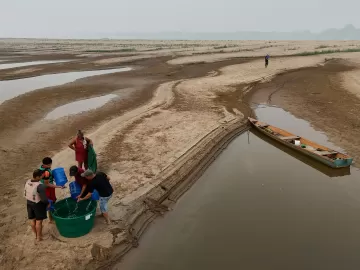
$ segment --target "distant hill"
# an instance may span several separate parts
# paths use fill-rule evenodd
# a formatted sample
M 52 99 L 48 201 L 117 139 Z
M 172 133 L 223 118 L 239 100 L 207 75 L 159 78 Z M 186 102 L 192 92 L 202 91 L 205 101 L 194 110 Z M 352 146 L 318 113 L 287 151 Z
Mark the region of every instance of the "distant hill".
M 260 32 L 250 31 L 214 33 L 209 32 L 209 33 L 202 32 L 196 33 L 172 32 L 146 33 L 115 33 L 108 35 L 98 33 L 98 37 L 107 38 L 132 39 L 152 39 L 175 40 L 360 40 L 360 30 L 350 24 L 341 29 L 328 29 L 319 33 L 313 33 L 309 31 L 281 32 Z

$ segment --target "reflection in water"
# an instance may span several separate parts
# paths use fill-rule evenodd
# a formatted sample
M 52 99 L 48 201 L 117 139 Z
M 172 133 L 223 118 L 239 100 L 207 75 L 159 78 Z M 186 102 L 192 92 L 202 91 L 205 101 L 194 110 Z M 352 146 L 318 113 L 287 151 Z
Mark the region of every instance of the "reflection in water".
M 16 63 L 0 64 L 0 70 L 4 69 L 8 69 L 12 68 L 28 66 L 44 64 L 56 63 L 67 62 L 72 60 L 54 60 L 52 61 L 40 61 L 24 62 Z M 1 59 L 0 61 L 1 63 Z
M 314 129 L 307 121 L 297 118 L 290 113 L 280 108 L 272 106 L 267 106 L 263 105 L 256 108 L 255 111 L 256 115 L 259 120 L 283 129 L 325 146 L 344 153 L 345 151 L 328 141 L 328 137 L 323 133 Z M 333 169 L 300 153 L 279 143 L 255 130 L 253 130 L 253 133 L 264 140 L 305 163 L 331 177 L 341 176 L 350 174 L 350 167 L 344 168 Z
M 104 105 L 112 99 L 113 99 L 119 96 L 114 94 L 111 94 L 103 96 L 73 102 L 59 107 L 55 109 L 46 116 L 45 119 L 49 120 L 53 120 L 69 115 L 78 114 L 78 113 L 98 108 Z
M 123 72 L 131 70 L 131 68 L 120 68 L 118 69 L 98 70 L 94 71 L 90 71 L 72 72 L 56 74 L 49 75 L 45 75 L 29 78 L 7 81 L 0 81 L 0 103 L 6 100 L 8 100 L 25 93 L 38 89 L 55 86 L 75 81 L 75 80 L 91 76 L 113 73 L 119 72 Z
M 286 270 L 323 269 L 329 270 L 350 269 L 360 269 L 360 257 L 358 253 L 360 246 L 360 180 L 359 173 L 355 170 L 349 175 L 330 179 L 319 170 L 315 170 L 303 162 L 287 154 L 249 132 L 249 137 L 244 134 L 235 139 L 204 173 L 203 175 L 164 218 L 157 219 L 141 239 L 139 247 L 131 252 L 112 269 L 131 270 L 192 270 L 245 269 L 250 270 L 267 269 Z
M 255 109 L 255 112 L 258 119 L 269 124 L 288 131 L 291 133 L 298 135 L 322 145 L 340 152 L 345 153 L 345 151 L 337 146 L 328 141 L 328 137 L 323 133 L 314 129 L 310 124 L 310 123 L 304 120 L 296 118 L 296 117 L 281 108 L 270 106 L 262 106 Z
M 251 131 L 254 135 L 265 141 L 270 144 L 282 151 L 305 163 L 306 164 L 319 171 L 330 177 L 337 177 L 341 176 L 350 175 L 350 167 L 340 168 L 335 169 L 330 167 L 307 156 L 299 152 L 280 143 L 273 139 L 266 136 L 257 130 L 253 128 Z

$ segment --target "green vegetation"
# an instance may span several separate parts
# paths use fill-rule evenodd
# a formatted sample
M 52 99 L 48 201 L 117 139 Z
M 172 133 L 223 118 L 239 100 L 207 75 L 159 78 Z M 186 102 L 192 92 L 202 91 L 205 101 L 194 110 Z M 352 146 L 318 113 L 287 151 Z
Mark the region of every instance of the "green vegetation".
M 165 49 L 168 49 L 165 47 L 155 47 L 157 48 L 152 48 L 144 51 L 150 52 L 148 51 L 157 51 Z
M 294 56 L 309 56 L 313 55 L 330 54 L 335 53 L 352 52 L 360 52 L 360 48 L 348 48 L 350 49 L 339 50 L 341 49 L 331 50 L 323 50 L 319 51 L 303 52 L 294 54 Z
M 132 52 L 137 50 L 134 48 L 122 48 L 124 49 L 119 49 L 120 52 Z
M 316 49 L 323 49 L 329 47 L 325 45 L 321 45 L 315 48 Z
M 268 48 L 275 47 L 277 46 L 272 45 L 268 45 L 266 46 L 262 46 L 257 49 L 263 49 Z
M 224 51 L 226 50 L 214 51 L 200 51 L 194 52 L 190 55 L 203 55 L 212 54 L 229 53 L 244 52 L 251 51 L 255 51 L 255 49 L 234 49 L 236 50 Z
M 113 49 L 105 50 L 107 49 L 95 50 L 87 50 L 84 52 L 99 53 L 105 53 L 109 52 L 107 53 L 122 52 L 133 52 L 137 50 L 134 48 L 123 48 L 121 49 Z
M 228 48 L 228 46 L 226 45 L 222 46 L 215 46 L 214 49 L 221 49 Z
M 300 48 L 301 47 L 293 47 L 291 48 L 286 49 L 288 50 L 296 50 Z

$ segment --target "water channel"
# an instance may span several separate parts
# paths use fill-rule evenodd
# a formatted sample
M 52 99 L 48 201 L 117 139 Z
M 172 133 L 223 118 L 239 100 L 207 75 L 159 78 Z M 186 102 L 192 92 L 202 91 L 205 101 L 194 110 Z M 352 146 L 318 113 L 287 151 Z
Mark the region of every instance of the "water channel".
M 155 221 L 143 236 L 137 249 L 134 249 L 112 269 L 151 270 L 203 270 L 234 269 L 257 270 L 323 270 L 356 270 L 360 268 L 360 174 L 356 168 L 349 170 L 335 172 L 309 159 L 288 150 L 254 132 L 248 132 L 235 139 L 185 195 L 178 201 L 173 210 Z M 307 123 L 278 108 L 265 107 L 255 110 L 259 119 L 315 141 L 334 148 L 323 133 L 315 130 Z
M 0 81 L 0 104 L 5 101 L 34 90 L 43 88 L 50 87 L 72 82 L 78 79 L 98 75 L 108 74 L 112 73 L 129 71 L 132 68 L 120 68 L 116 69 L 100 70 L 90 71 L 72 72 L 55 74 L 45 75 L 34 77 L 14 80 L 4 81 Z
M 55 120 L 61 118 L 65 116 L 77 114 L 82 112 L 87 111 L 101 107 L 111 100 L 116 98 L 120 96 L 113 94 L 109 94 L 103 96 L 92 98 L 82 100 L 74 102 L 69 103 L 58 107 L 46 115 L 45 118 L 47 120 Z
M 10 63 L 6 63 L 0 64 L 0 70 L 5 69 L 9 69 L 13 68 L 29 66 L 36 65 L 48 64 L 55 63 L 68 62 L 72 60 L 53 60 L 51 61 L 34 61 L 28 62 Z M 1 59 L 0 62 L 2 62 Z

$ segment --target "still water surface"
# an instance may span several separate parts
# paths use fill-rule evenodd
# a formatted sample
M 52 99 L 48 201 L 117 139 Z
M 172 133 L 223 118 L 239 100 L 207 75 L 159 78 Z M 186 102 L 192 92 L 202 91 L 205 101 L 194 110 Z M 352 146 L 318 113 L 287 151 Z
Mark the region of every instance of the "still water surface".
M 75 81 L 75 80 L 87 77 L 112 73 L 129 71 L 132 68 L 121 68 L 117 69 L 100 70 L 88 71 L 84 71 L 63 73 L 39 76 L 35 77 L 14 80 L 4 81 L 0 81 L 0 104 L 4 101 L 37 89 L 55 86 Z
M 36 61 L 26 62 L 12 63 L 8 63 L 0 64 L 0 70 L 5 69 L 15 68 L 18 67 L 22 67 L 35 65 L 46 64 L 56 63 L 67 62 L 72 61 L 70 60 L 53 60 L 51 61 Z M 0 62 L 2 62 L 1 59 Z
M 110 95 L 106 95 L 98 97 L 87 99 L 82 100 L 66 104 L 58 107 L 46 115 L 45 119 L 48 120 L 55 120 L 61 118 L 65 116 L 77 114 L 82 112 L 87 111 L 101 107 L 111 100 L 116 98 L 119 96 L 114 94 L 108 94 Z
M 333 177 L 312 161 L 300 158 L 274 144 L 270 143 L 253 133 L 245 133 L 234 140 L 186 194 L 181 198 L 172 211 L 155 221 L 141 240 L 139 248 L 130 252 L 123 261 L 114 266 L 113 269 L 150 270 L 216 270 L 220 269 L 271 270 L 340 270 L 360 270 L 360 175 L 356 168 L 351 168 L 351 174 Z M 298 130 L 288 129 L 297 134 L 306 133 L 307 138 L 330 144 L 325 135 L 313 129 L 310 125 L 279 109 L 264 111 L 257 111 L 259 119 L 283 128 L 292 125 L 291 121 L 296 120 L 305 125 Z

